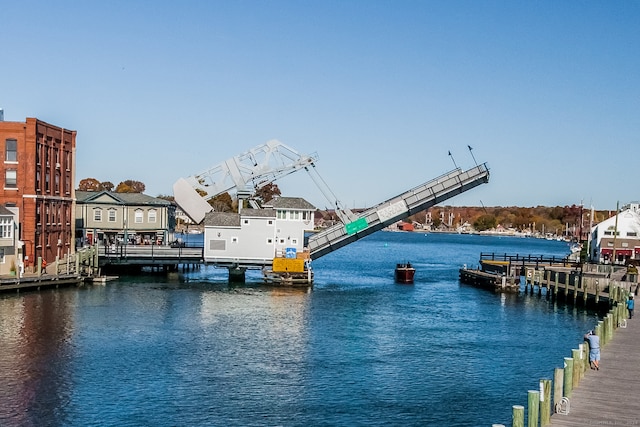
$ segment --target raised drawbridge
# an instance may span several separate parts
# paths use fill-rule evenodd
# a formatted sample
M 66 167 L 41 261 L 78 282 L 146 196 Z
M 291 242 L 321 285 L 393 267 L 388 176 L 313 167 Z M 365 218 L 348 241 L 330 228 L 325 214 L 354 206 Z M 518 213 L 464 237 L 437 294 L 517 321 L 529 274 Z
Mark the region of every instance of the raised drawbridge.
M 409 190 L 396 197 L 381 203 L 361 213 L 352 222 L 336 225 L 313 235 L 309 238 L 308 245 L 311 259 L 316 259 L 385 227 L 444 201 L 452 197 L 489 181 L 489 170 L 485 163 L 465 171 L 458 168 Z
M 489 181 L 489 171 L 485 162 L 467 170 L 458 168 L 424 183 L 358 214 L 344 208 L 320 176 L 315 165 L 318 156 L 301 154 L 275 139 L 217 165 L 203 172 L 187 178 L 180 178 L 174 185 L 174 195 L 177 203 L 188 216 L 198 224 L 212 208 L 207 201 L 224 192 L 235 192 L 238 198 L 250 200 L 258 189 L 282 177 L 299 170 L 306 170 L 335 211 L 341 222 L 334 226 L 310 236 L 306 245 L 312 260 L 318 258 L 394 223 Z M 271 260 L 266 256 L 258 259 L 236 254 L 233 263 L 221 256 L 209 258 L 207 262 L 232 269 L 264 268 L 271 265 Z

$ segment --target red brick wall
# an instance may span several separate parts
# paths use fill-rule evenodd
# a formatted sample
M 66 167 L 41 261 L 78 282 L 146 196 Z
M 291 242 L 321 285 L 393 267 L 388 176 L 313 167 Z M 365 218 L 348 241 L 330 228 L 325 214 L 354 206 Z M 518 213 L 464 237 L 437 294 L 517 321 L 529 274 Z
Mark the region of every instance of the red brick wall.
M 25 253 L 32 262 L 41 256 L 49 262 L 54 261 L 57 255 L 63 256 L 67 251 L 74 252 L 74 181 L 76 132 L 54 126 L 34 118 L 27 118 L 25 122 L 0 122 L 0 165 L 2 169 L 0 177 L 0 204 L 14 203 L 20 210 L 20 239 L 25 242 Z M 17 164 L 5 162 L 5 141 L 10 138 L 17 140 Z M 5 171 L 9 168 L 17 169 L 18 189 L 5 189 Z

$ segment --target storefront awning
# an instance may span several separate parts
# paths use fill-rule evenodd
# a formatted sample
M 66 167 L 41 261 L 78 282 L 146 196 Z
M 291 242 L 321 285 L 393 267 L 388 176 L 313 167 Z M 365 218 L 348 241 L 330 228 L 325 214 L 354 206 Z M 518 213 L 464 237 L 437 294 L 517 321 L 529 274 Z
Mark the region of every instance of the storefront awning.
M 616 249 L 616 256 L 631 256 L 633 252 L 633 250 L 629 249 Z M 601 254 L 604 255 L 612 255 L 613 253 L 613 248 L 602 248 L 601 250 Z

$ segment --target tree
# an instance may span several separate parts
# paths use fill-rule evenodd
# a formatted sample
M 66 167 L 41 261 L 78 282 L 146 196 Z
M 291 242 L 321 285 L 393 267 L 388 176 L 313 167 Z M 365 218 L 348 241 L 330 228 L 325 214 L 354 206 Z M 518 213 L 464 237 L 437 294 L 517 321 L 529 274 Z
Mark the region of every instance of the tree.
M 234 211 L 233 205 L 233 201 L 231 197 L 227 191 L 214 197 L 208 200 L 208 203 L 213 207 L 215 211 L 220 212 L 230 212 Z
M 80 181 L 79 184 L 78 190 L 81 191 L 101 191 L 101 186 L 100 181 L 94 178 L 85 178 Z
M 105 181 L 100 184 L 102 188 L 102 190 L 107 191 L 113 191 L 114 185 L 113 183 L 109 181 Z
M 126 180 L 119 183 L 115 190 L 116 193 L 143 193 L 145 189 L 145 184 L 139 181 L 131 180 Z
M 268 183 L 268 184 L 256 190 L 255 194 L 255 198 L 262 204 L 271 200 L 276 196 L 280 196 L 281 192 L 277 184 L 272 183 Z
M 474 221 L 473 225 L 476 231 L 483 231 L 495 228 L 497 224 L 496 217 L 490 214 L 481 215 L 476 221 Z

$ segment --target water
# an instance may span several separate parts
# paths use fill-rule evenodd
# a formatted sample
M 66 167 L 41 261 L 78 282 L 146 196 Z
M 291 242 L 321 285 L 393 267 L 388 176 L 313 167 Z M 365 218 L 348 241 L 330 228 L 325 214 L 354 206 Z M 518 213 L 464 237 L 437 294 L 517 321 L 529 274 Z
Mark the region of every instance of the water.
M 359 426 L 480 426 L 495 423 L 510 424 L 512 404 L 526 405 L 528 389 L 537 389 L 539 378 L 548 378 L 597 320 L 595 314 L 552 304 L 539 296 L 495 294 L 457 283 L 459 266 L 477 266 L 480 252 L 566 256 L 567 243 L 543 240 L 464 235 L 379 232 L 314 262 L 316 284 L 312 292 L 259 286 L 258 277 L 247 273 L 248 284 L 230 287 L 226 282 L 226 271 L 208 267 L 196 272 L 169 276 L 126 277 L 106 285 L 0 296 L 0 425 L 5 426 Z M 393 284 L 394 264 L 408 261 L 416 267 L 415 285 Z

